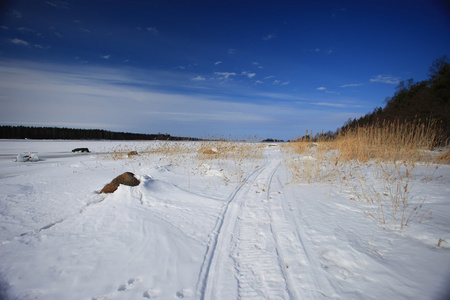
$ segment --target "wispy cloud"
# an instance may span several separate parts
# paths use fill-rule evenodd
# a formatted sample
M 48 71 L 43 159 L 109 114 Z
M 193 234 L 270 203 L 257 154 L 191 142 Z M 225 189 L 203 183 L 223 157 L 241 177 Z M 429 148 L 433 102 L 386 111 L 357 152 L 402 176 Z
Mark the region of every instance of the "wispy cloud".
M 389 84 L 397 84 L 400 82 L 399 77 L 397 77 L 390 75 L 379 75 L 374 78 L 370 79 L 370 82 L 377 82 Z
M 69 3 L 64 1 L 46 1 L 46 5 L 47 4 L 56 8 L 60 8 L 67 9 L 69 8 Z
M 241 72 L 241 75 L 244 75 L 251 79 L 252 78 L 256 76 L 256 73 L 252 73 L 245 71 Z
M 110 55 L 101 55 L 100 57 L 107 60 L 112 56 Z
M 258 62 L 253 62 L 252 64 L 258 68 L 261 69 L 263 69 L 263 65 L 262 67 L 261 64 Z
M 236 76 L 237 74 L 233 72 L 214 72 L 214 73 L 217 77 L 217 79 L 222 80 L 229 80 L 231 76 Z
M 22 17 L 22 13 L 20 11 L 13 9 L 10 13 L 13 17 L 17 18 L 21 18 Z
M 264 80 L 271 79 L 275 77 L 272 75 L 264 77 Z
M 345 84 L 340 86 L 341 88 L 352 87 L 362 86 L 363 84 L 361 83 L 357 83 L 359 84 Z
M 266 41 L 269 40 L 274 39 L 276 36 L 276 34 L 272 33 L 274 34 L 269 34 L 263 37 L 262 39 Z
M 319 54 L 324 54 L 329 55 L 333 53 L 334 53 L 334 49 L 333 48 L 327 49 L 316 48 L 307 50 L 306 49 L 303 51 L 309 52 L 313 52 Z
M 49 46 L 45 47 L 39 44 L 32 44 L 24 40 L 16 38 L 8 40 L 11 42 L 9 43 L 11 43 L 18 46 L 32 47 L 40 49 L 47 49 L 48 47 Z
M 289 81 L 283 82 L 280 80 L 274 80 L 273 83 L 273 85 L 285 86 L 290 84 L 291 82 Z
M 146 30 L 151 33 L 155 35 L 158 35 L 159 32 L 158 31 L 155 27 L 147 27 Z
M 222 61 L 217 61 L 213 64 L 216 65 L 222 64 Z
M 200 76 L 197 76 L 191 79 L 191 81 L 205 81 L 206 80 L 205 77 L 198 75 Z
M 36 30 L 24 27 L 20 27 L 16 29 L 22 33 L 25 33 L 29 32 L 34 33 L 39 36 L 42 34 L 38 34 Z
M 30 43 L 24 40 L 16 38 L 12 39 L 10 39 L 10 42 L 13 44 L 21 46 L 26 46 L 26 47 L 30 46 Z
M 333 94 L 340 95 L 340 92 L 328 90 L 324 91 L 329 94 Z
M 237 50 L 235 49 L 230 48 L 229 50 L 228 48 L 228 54 L 232 55 L 236 54 Z
M 342 108 L 360 108 L 363 106 L 359 105 L 352 105 L 339 103 L 321 102 L 317 102 L 315 103 L 311 103 L 312 105 L 321 106 L 335 107 Z
M 329 90 L 325 87 L 319 87 L 317 88 L 316 89 L 316 90 L 323 91 L 326 93 L 331 94 L 335 94 L 340 95 L 340 92 Z

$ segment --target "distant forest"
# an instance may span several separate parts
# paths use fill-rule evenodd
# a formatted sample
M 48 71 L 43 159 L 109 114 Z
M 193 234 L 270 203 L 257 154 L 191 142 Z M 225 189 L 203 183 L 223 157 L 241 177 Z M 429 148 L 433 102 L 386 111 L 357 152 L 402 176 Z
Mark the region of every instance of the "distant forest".
M 349 119 L 339 131 L 344 132 L 349 129 L 364 126 L 377 126 L 386 122 L 401 121 L 406 121 L 423 123 L 436 122 L 438 128 L 441 132 L 441 138 L 448 141 L 450 137 L 450 64 L 446 56 L 444 56 L 435 60 L 430 68 L 428 73 L 429 79 L 420 82 L 416 82 L 412 79 L 401 81 L 397 87 L 393 96 L 386 98 L 384 108 L 379 107 L 374 109 L 374 111 L 358 119 Z
M 0 139 L 54 139 L 87 140 L 199 140 L 195 138 L 179 137 L 175 137 L 168 134 L 145 134 L 121 132 L 115 132 L 97 129 L 79 129 L 50 127 L 38 127 L 16 126 L 0 126 Z

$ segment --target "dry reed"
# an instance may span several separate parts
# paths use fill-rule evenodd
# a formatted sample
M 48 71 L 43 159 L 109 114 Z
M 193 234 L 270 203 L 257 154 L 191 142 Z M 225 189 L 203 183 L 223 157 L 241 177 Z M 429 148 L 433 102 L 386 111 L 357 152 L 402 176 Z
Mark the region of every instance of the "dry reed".
M 339 183 L 352 193 L 353 199 L 375 205 L 376 211 L 365 211 L 366 215 L 376 219 L 384 228 L 389 223 L 395 229 L 403 230 L 415 215 L 421 214 L 421 210 L 425 202 L 425 198 L 413 197 L 411 192 L 415 183 L 416 165 L 426 166 L 435 170 L 438 166 L 434 163 L 448 161 L 448 151 L 433 159 L 432 150 L 440 135 L 435 122 L 423 123 L 419 121 L 413 122 L 396 122 L 354 128 L 341 133 L 332 141 L 312 143 L 303 141 L 290 143 L 283 147 L 286 164 L 290 170 L 293 182 L 324 182 Z M 431 213 L 425 211 L 419 221 Z

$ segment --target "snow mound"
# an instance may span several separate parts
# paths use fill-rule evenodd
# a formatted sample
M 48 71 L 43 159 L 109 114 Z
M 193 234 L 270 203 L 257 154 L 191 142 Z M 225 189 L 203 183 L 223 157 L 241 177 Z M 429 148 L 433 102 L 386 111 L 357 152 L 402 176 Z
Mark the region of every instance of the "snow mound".
M 31 162 L 35 162 L 39 161 L 39 157 L 34 153 L 29 154 L 25 154 L 19 153 L 14 161 L 19 162 L 25 162 L 29 161 Z

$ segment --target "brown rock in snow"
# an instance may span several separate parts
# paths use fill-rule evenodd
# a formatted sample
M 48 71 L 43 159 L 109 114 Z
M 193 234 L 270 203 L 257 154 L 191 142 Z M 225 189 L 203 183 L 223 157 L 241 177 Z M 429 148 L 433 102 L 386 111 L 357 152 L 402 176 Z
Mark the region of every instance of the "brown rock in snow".
M 112 193 L 116 191 L 120 184 L 126 185 L 129 186 L 136 186 L 140 184 L 140 181 L 134 177 L 134 174 L 130 172 L 126 172 L 122 174 L 113 179 L 110 183 L 104 186 L 100 193 Z

